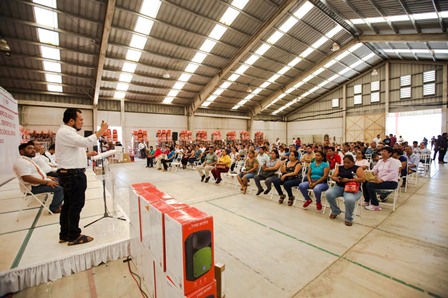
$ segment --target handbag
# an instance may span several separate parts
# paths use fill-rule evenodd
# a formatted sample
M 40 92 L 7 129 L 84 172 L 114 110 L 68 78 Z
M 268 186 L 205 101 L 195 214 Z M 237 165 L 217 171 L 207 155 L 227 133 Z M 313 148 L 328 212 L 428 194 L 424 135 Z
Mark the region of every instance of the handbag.
M 344 187 L 344 192 L 355 193 L 359 192 L 360 188 L 360 183 L 353 181 L 349 181 L 351 182 L 347 182 Z

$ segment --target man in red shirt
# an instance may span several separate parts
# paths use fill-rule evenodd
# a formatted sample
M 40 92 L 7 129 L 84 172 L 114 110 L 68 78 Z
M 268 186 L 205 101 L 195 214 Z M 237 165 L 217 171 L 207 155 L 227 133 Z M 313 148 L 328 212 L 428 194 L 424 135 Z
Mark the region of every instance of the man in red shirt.
M 327 156 L 327 160 L 330 166 L 330 169 L 335 169 L 335 165 L 337 164 L 341 164 L 341 156 L 340 158 L 339 154 L 335 154 L 335 148 L 331 146 L 332 147 L 328 147 L 327 153 L 326 158 Z

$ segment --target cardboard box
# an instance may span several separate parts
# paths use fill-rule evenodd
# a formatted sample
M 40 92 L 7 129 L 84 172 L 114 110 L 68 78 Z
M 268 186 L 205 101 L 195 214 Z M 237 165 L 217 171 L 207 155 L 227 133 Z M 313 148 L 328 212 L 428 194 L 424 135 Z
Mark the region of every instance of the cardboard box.
M 140 227 L 142 239 L 141 240 L 144 246 L 150 250 L 151 249 L 150 236 L 150 224 L 151 226 L 150 218 L 151 214 L 150 213 L 150 205 L 162 199 L 158 195 L 151 193 L 146 192 L 141 194 L 139 198 L 140 204 L 140 221 L 141 225 Z
M 164 272 L 163 273 L 163 269 L 154 262 L 154 267 L 153 265 L 155 280 L 154 282 L 155 286 L 155 298 L 168 298 L 170 297 L 166 295 L 166 289 L 167 285 L 166 280 L 166 276 Z
M 213 217 L 193 207 L 183 209 L 172 211 L 165 215 L 165 237 L 166 259 L 166 272 L 167 276 L 177 288 L 181 290 L 184 296 L 214 281 L 214 258 Z
M 143 247 L 141 257 L 142 255 L 141 262 L 139 273 L 141 273 L 142 281 L 142 283 L 149 292 L 149 297 L 154 297 L 155 295 L 155 277 L 154 268 L 155 264 L 153 260 L 152 256 L 148 248 Z
M 153 203 L 149 205 L 149 237 L 150 249 L 155 261 L 156 265 L 160 267 L 164 273 L 166 269 L 165 254 L 165 236 L 164 232 L 165 226 L 164 220 L 165 214 L 172 211 L 189 207 L 188 205 L 173 199 L 169 200 L 160 200 Z
M 138 193 L 131 186 L 129 194 L 129 217 L 131 226 L 133 226 L 136 230 L 140 230 L 140 201 Z
M 174 285 L 169 279 L 166 279 L 166 292 L 167 296 L 165 297 L 174 298 L 213 298 L 217 297 L 217 294 L 216 281 L 214 281 L 194 291 L 187 295 L 185 295 L 176 287 Z
M 225 265 L 220 263 L 216 263 L 214 267 L 215 273 L 216 284 L 217 292 L 217 297 L 220 298 L 225 298 L 226 293 L 225 288 L 226 290 L 225 277 Z

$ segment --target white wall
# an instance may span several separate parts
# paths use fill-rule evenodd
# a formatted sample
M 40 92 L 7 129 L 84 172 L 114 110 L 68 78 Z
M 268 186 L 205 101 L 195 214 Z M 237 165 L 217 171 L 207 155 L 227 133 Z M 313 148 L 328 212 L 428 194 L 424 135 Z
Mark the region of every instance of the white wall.
M 286 133 L 287 131 L 285 122 L 277 121 L 276 122 L 272 121 L 266 122 L 268 121 L 254 121 L 252 127 L 252 132 L 251 137 L 253 140 L 255 133 L 255 132 L 260 131 L 264 132 L 265 139 L 267 138 L 270 142 L 271 143 L 275 142 L 276 138 L 278 137 L 282 143 L 286 143 L 287 144 L 291 142 L 288 142 Z
M 35 130 L 38 132 L 51 130 L 51 131 L 56 133 L 62 123 L 63 125 L 63 114 L 66 109 L 64 108 L 49 107 L 31 106 L 22 106 L 22 112 L 19 116 L 21 125 L 25 128 L 30 130 L 31 132 Z M 93 127 L 92 110 L 81 110 L 83 115 L 83 129 L 79 133 L 83 136 L 85 130 L 92 130 Z
M 292 143 L 292 138 L 300 137 L 303 143 L 309 143 L 313 142 L 312 135 L 321 135 L 323 141 L 323 135 L 328 134 L 331 142 L 335 136 L 336 142 L 341 143 L 343 134 L 342 125 L 342 118 L 333 118 L 331 119 L 309 120 L 303 121 L 299 121 L 291 122 L 287 123 L 288 133 L 288 143 Z

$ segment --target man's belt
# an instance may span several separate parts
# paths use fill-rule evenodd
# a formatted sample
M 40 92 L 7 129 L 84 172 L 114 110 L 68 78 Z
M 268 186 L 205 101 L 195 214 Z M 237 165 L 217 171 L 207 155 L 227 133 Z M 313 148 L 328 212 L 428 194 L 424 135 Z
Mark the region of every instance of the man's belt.
M 66 173 L 83 173 L 87 170 L 84 168 L 79 168 L 77 169 L 58 169 L 58 172 L 61 173 L 65 174 Z

